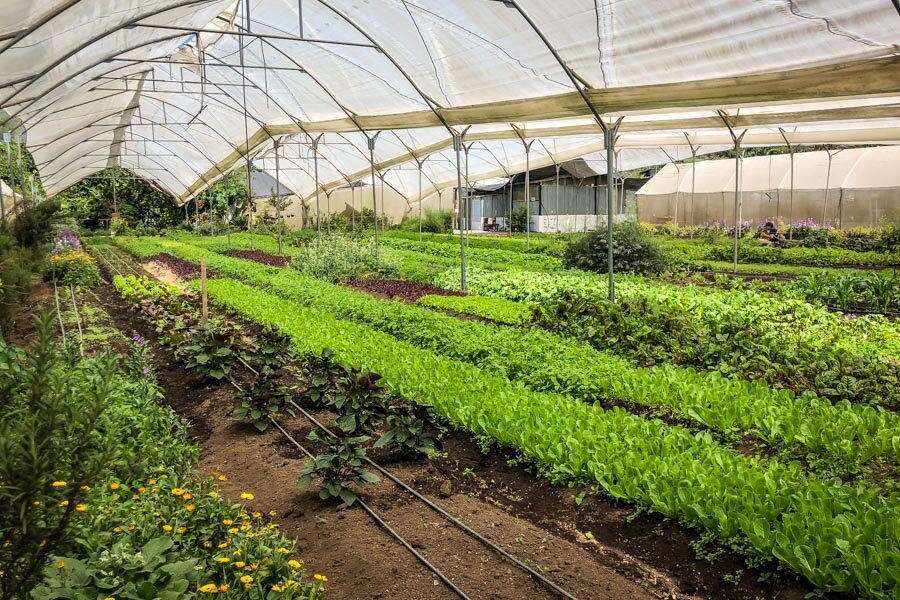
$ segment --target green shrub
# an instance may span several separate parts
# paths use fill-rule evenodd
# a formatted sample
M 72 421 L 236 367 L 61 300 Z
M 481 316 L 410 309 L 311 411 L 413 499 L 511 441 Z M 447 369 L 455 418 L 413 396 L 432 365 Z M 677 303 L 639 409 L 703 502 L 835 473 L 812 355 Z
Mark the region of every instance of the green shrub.
M 613 253 L 614 271 L 643 274 L 657 274 L 666 270 L 670 261 L 668 255 L 656 244 L 651 240 L 637 224 L 631 222 L 613 225 Z M 570 243 L 563 254 L 563 265 L 568 268 L 574 268 L 601 273 L 607 272 L 608 265 L 607 242 L 607 233 L 605 228 L 589 233 L 585 236 Z
M 11 226 L 11 231 L 20 246 L 33 249 L 50 241 L 55 233 L 54 225 L 60 208 L 60 201 L 53 199 L 29 207 L 17 215 Z
M 386 276 L 395 274 L 397 268 L 383 259 L 375 257 L 374 248 L 372 242 L 356 242 L 340 236 L 324 237 L 321 244 L 307 246 L 302 253 L 292 261 L 292 267 L 308 275 L 333 282 L 341 282 L 378 276 Z

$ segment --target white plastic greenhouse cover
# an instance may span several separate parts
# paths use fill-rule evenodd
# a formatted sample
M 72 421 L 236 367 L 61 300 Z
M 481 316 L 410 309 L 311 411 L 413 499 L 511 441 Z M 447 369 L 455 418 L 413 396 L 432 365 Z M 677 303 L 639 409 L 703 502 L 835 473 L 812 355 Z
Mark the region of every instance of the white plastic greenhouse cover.
M 322 131 L 319 185 L 328 190 L 366 175 L 369 136 L 380 130 L 374 152 L 380 173 L 408 198 L 418 197 L 418 183 L 408 181 L 414 157 L 434 164 L 433 189 L 448 185 L 450 128 L 459 132 L 471 124 L 470 180 L 522 170 L 522 144 L 508 123 L 516 123 L 526 138 L 540 137 L 547 148 L 534 166 L 597 152 L 603 147 L 595 116 L 602 114 L 605 122 L 625 114 L 618 146 L 624 149 L 686 146 L 685 131 L 696 145 L 720 145 L 731 141 L 714 109 L 725 109 L 734 128 L 750 128 L 758 143 L 777 143 L 775 126 L 804 128 L 805 143 L 885 141 L 900 140 L 900 59 L 897 12 L 891 0 L 661 0 L 597 2 L 593 0 L 303 0 L 301 19 L 298 0 L 118 0 L 115 4 L 93 0 L 0 0 L 0 107 L 23 122 L 46 190 L 50 195 L 107 166 L 120 164 L 185 201 L 252 156 L 270 172 L 274 139 L 287 135 L 283 152 L 298 161 L 288 185 L 307 198 L 316 190 L 309 167 L 310 141 Z
M 787 199 L 792 188 L 798 207 L 797 217 L 823 220 L 826 215 L 835 218 L 836 201 L 861 201 L 857 213 L 881 209 L 874 218 L 867 214 L 860 217 L 872 219 L 856 224 L 876 224 L 880 217 L 900 212 L 900 145 L 797 153 L 793 162 L 793 182 L 791 178 L 791 160 L 789 155 L 760 156 L 742 159 L 741 164 L 741 186 L 745 214 L 754 214 L 759 204 L 775 198 Z M 667 164 L 637 192 L 639 216 L 649 222 L 664 222 L 670 209 L 679 199 L 683 202 L 693 194 L 702 202 L 715 197 L 731 208 L 735 190 L 735 160 L 729 159 L 680 164 Z M 831 213 L 826 213 L 828 200 L 832 200 Z M 732 217 L 726 213 L 725 220 L 730 222 Z

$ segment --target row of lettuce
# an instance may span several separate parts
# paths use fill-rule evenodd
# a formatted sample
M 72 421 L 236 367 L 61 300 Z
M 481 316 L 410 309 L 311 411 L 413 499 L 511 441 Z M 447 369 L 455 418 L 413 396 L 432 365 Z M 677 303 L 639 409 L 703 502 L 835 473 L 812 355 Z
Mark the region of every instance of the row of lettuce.
M 181 242 L 164 239 L 120 239 L 118 243 L 137 256 L 151 256 L 162 251 L 196 262 L 202 260 L 222 274 L 345 319 L 361 323 L 432 352 L 469 363 L 519 382 L 534 390 L 561 393 L 588 402 L 617 401 L 669 410 L 679 417 L 727 434 L 743 431 L 759 437 L 776 448 L 840 456 L 843 467 L 851 469 L 866 461 L 892 458 L 896 454 L 900 425 L 892 412 L 846 402 L 836 405 L 808 394 L 799 397 L 789 390 L 773 390 L 765 385 L 667 365 L 643 369 L 611 353 L 580 344 L 576 340 L 539 329 L 518 330 L 459 319 L 403 302 L 384 302 L 364 293 L 311 278 L 290 269 L 280 269 L 226 256 Z M 445 302 L 472 301 L 472 297 L 442 298 Z
M 111 352 L 84 357 L 71 342 L 76 332 L 70 331 L 68 345 L 52 341 L 56 325 L 48 316 L 39 322 L 36 338 L 26 349 L 0 344 L 0 389 L 8 416 L 0 427 L 3 507 L 2 537 L 0 544 L 0 586 L 9 597 L 60 598 L 175 598 L 215 595 L 262 598 L 276 590 L 281 598 L 322 598 L 324 576 L 309 581 L 293 545 L 265 516 L 228 501 L 218 488 L 227 475 L 203 476 L 193 470 L 199 449 L 188 440 L 187 427 L 172 411 L 160 405 L 161 390 L 156 381 L 152 356 L 145 340 L 136 333 L 128 342 L 129 349 L 124 359 Z M 109 317 L 98 305 L 82 312 L 84 339 L 89 341 L 95 318 L 108 323 Z M 123 347 L 126 341 L 107 340 Z M 249 490 L 241 496 L 252 500 Z
M 704 287 L 665 284 L 634 276 L 617 277 L 617 304 L 606 303 L 607 278 L 578 271 L 551 273 L 510 268 L 503 270 L 472 267 L 467 272 L 470 293 L 519 303 L 501 305 L 493 301 L 428 299 L 421 302 L 465 313 L 510 324 L 522 323 L 528 311 L 534 310 L 539 324 L 552 331 L 592 343 L 597 349 L 611 351 L 645 366 L 664 363 L 717 371 L 726 376 L 764 381 L 772 387 L 808 391 L 833 401 L 848 400 L 893 407 L 900 403 L 898 376 L 900 352 L 900 328 L 878 315 L 850 320 L 795 298 L 777 298 L 750 290 L 722 290 Z M 460 286 L 458 266 L 432 275 L 428 280 L 448 289 Z M 182 235 L 175 239 L 216 251 L 224 250 L 225 239 Z M 265 251 L 278 251 L 274 238 L 255 235 L 254 246 Z M 309 270 L 299 249 L 286 250 L 296 256 L 295 269 L 317 276 L 321 273 Z M 249 243 L 247 236 L 232 236 L 233 247 L 246 247 Z M 429 255 L 403 251 L 415 255 L 410 261 L 420 266 Z
M 634 416 L 620 409 L 607 410 L 551 392 L 538 392 L 475 365 L 438 355 L 360 323 L 335 317 L 330 312 L 259 289 L 231 279 L 218 279 L 208 282 L 210 299 L 250 320 L 286 332 L 301 353 L 317 353 L 331 347 L 337 359 L 380 372 L 384 385 L 393 393 L 427 405 L 457 425 L 480 435 L 487 435 L 537 461 L 552 478 L 592 482 L 614 497 L 640 503 L 691 526 L 706 529 L 762 558 L 776 557 L 823 589 L 861 592 L 873 597 L 889 597 L 897 587 L 896 523 L 898 507 L 896 499 L 882 496 L 875 488 L 807 478 L 797 465 L 738 456 L 706 434 L 693 434 L 685 429 Z M 214 256 L 195 248 L 181 248 L 187 254 L 213 261 Z M 133 241 L 122 240 L 135 251 L 150 249 Z M 238 264 L 216 263 L 216 268 L 237 268 Z

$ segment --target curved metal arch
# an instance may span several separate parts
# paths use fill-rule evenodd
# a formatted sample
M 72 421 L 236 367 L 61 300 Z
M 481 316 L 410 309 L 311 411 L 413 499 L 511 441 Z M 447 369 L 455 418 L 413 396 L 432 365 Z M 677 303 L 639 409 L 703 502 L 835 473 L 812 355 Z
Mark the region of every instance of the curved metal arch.
M 38 74 L 31 77 L 27 84 L 9 96 L 0 101 L 0 106 L 4 106 L 11 100 L 62 63 L 86 48 L 105 38 L 142 20 L 173 10 L 199 4 L 205 4 L 218 1 L 216 0 L 186 0 L 175 5 L 160 9 L 156 9 L 142 14 L 137 17 L 115 27 L 107 30 L 88 40 L 65 54 Z M 168 39 L 183 37 L 183 32 L 170 37 Z M 44 93 L 46 94 L 55 89 L 58 85 Z M 9 117 L 0 124 L 1 125 L 7 121 Z
M 163 123 L 144 117 L 141 118 L 149 121 L 154 125 L 163 127 L 181 139 L 183 142 L 188 144 L 215 166 L 215 161 L 205 152 L 203 148 L 187 137 L 182 133 L 172 128 L 167 124 Z M 77 145 L 91 140 L 98 135 L 109 133 L 112 130 L 131 127 L 134 123 L 129 123 L 124 125 L 110 125 L 108 129 L 104 129 L 89 137 L 76 142 L 60 152 L 58 152 L 56 157 L 40 163 L 41 166 L 48 164 L 60 156 L 71 150 Z M 69 132 L 51 141 L 41 145 L 41 147 L 54 143 L 58 140 L 83 130 L 85 128 L 80 128 Z M 207 181 L 203 175 L 198 173 L 192 166 L 191 170 L 197 173 L 201 180 Z M 111 115 L 107 115 L 99 119 L 92 124 L 115 115 L 116 113 Z M 137 135 L 144 139 L 150 139 L 131 131 L 132 135 Z M 150 99 L 164 103 L 165 101 L 155 98 Z M 132 107 L 127 107 L 117 112 L 120 113 Z M 212 127 L 204 123 L 206 127 Z M 226 143 L 230 143 L 223 137 Z
M 133 166 L 129 171 L 133 174 L 141 178 L 155 181 L 161 186 L 165 188 L 165 192 L 174 198 L 178 197 L 168 186 L 162 183 L 160 179 L 153 177 L 145 177 L 134 172 L 141 168 L 138 166 Z M 98 162 L 108 160 L 108 157 L 100 157 L 95 160 L 87 163 L 78 168 L 90 168 Z M 163 165 L 154 159 L 146 157 L 156 164 L 164 171 L 173 177 L 177 181 L 178 179 Z M 59 193 L 85 179 L 87 177 L 79 177 L 76 181 L 64 187 Z M 47 180 L 49 185 L 52 178 Z M 101 168 L 97 171 L 105 170 Z M 52 176 L 56 177 L 57 173 Z
M 215 166 L 215 163 L 206 153 L 189 140 L 183 135 L 164 124 L 153 121 L 154 124 L 165 128 L 194 148 Z M 197 171 L 187 160 L 180 156 L 178 156 L 199 178 L 205 182 L 207 181 L 203 174 Z M 132 131 L 131 134 L 139 138 L 143 141 L 159 145 L 163 144 L 153 139 Z M 75 158 L 67 163 L 62 167 L 52 174 L 48 176 L 48 180 L 71 165 L 79 159 Z M 99 135 L 109 133 L 110 129 L 105 129 L 85 139 L 78 142 L 79 143 L 87 142 Z M 59 154 L 58 156 L 73 149 L 76 146 L 71 146 L 64 152 Z M 151 155 L 134 153 L 149 159 Z M 114 127 L 113 129 L 117 128 L 130 127 L 131 123 L 127 125 Z M 56 159 L 52 159 L 41 164 L 48 164 Z M 220 172 L 223 176 L 226 174 Z
M 63 5 L 55 8 L 34 23 L 26 29 L 22 30 L 18 33 L 6 44 L 0 48 L 0 56 L 7 50 L 38 29 L 61 14 L 81 1 L 82 0 L 69 0 Z
M 39 101 L 46 98 L 46 96 L 68 82 L 109 59 L 114 58 L 120 54 L 132 51 L 145 46 L 166 41 L 170 39 L 175 39 L 180 36 L 167 36 L 162 38 L 158 38 L 141 44 L 135 45 L 108 56 L 86 67 L 56 83 L 49 89 L 39 96 L 26 100 L 25 105 L 15 112 L 7 115 L 0 123 L 1 126 L 13 118 L 26 111 Z M 27 118 L 32 118 L 53 105 L 52 99 L 48 104 L 38 110 Z M 7 102 L 0 102 L 1 107 Z

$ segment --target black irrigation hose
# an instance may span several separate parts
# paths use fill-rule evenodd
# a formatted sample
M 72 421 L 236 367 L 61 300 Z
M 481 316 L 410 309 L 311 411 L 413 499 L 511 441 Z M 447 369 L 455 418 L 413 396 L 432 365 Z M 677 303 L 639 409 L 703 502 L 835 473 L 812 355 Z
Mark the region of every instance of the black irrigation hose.
M 414 548 L 379 516 L 362 500 L 362 499 L 357 498 L 357 503 L 383 528 L 398 541 L 445 584 L 449 588 L 457 595 L 464 600 L 470 600 L 470 598 L 451 581 L 436 567 Z M 313 455 L 290 435 L 273 417 L 268 418 L 281 432 L 287 439 L 311 459 L 315 459 Z M 232 382 L 237 388 L 237 385 Z
M 440 514 L 452 523 L 505 558 L 511 561 L 534 578 L 543 586 L 570 600 L 577 600 L 575 597 L 512 555 L 502 548 L 480 534 L 427 498 L 385 469 L 367 457 L 362 459 L 383 474 L 383 475 Z M 290 399 L 288 402 L 319 428 L 332 437 L 338 437 L 332 432 L 319 422 L 310 414 Z

